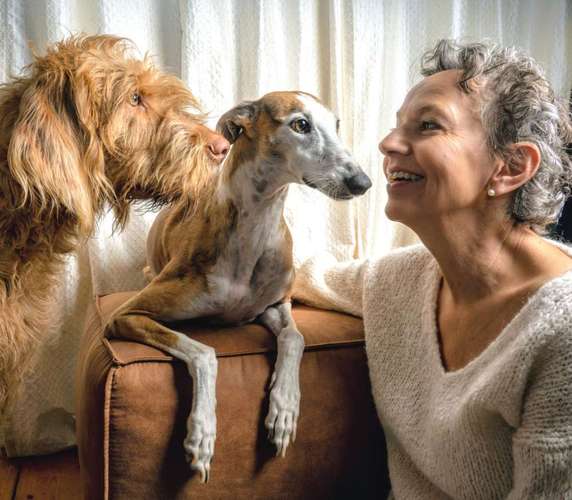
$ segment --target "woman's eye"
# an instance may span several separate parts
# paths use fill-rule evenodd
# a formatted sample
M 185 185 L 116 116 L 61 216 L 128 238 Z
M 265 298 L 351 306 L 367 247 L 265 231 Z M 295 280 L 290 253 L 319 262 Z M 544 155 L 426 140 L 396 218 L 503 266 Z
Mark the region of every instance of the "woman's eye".
M 130 97 L 130 104 L 133 106 L 138 106 L 141 102 L 141 98 L 140 94 L 136 93 L 132 93 Z
M 439 124 L 433 121 L 422 121 L 420 127 L 422 131 L 431 130 L 436 130 L 440 128 Z
M 309 133 L 311 129 L 311 125 L 310 124 L 307 120 L 303 119 L 297 119 L 292 122 L 291 121 L 290 127 L 296 132 L 301 134 L 305 134 Z

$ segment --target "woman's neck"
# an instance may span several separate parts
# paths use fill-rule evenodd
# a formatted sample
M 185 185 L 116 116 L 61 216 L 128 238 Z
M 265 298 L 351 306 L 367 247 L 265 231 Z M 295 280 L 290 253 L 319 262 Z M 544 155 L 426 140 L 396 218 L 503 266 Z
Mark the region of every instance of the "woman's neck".
M 559 249 L 548 243 L 529 228 L 504 220 L 491 221 L 479 216 L 472 219 L 467 217 L 463 221 L 443 220 L 436 224 L 432 221 L 414 229 L 436 259 L 442 272 L 444 280 L 443 286 L 449 289 L 453 302 L 467 305 L 499 293 L 512 293 L 524 288 L 534 288 L 552 277 L 558 276 L 572 267 L 572 259 Z

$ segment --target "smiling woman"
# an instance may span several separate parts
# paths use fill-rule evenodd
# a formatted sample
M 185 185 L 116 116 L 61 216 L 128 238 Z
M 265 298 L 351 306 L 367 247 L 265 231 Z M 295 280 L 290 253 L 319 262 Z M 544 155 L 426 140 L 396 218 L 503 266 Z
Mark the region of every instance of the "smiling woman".
M 332 263 L 320 258 L 307 260 L 297 278 L 294 296 L 310 304 L 343 310 L 363 316 L 371 381 L 378 413 L 386 433 L 392 490 L 394 498 L 566 498 L 572 477 L 572 248 L 542 237 L 547 224 L 554 222 L 567 196 L 572 170 L 565 148 L 572 135 L 569 117 L 537 64 L 528 55 L 513 49 L 483 44 L 462 45 L 444 39 L 424 57 L 423 80 L 409 91 L 398 113 L 396 126 L 381 142 L 388 193 L 386 215 L 411 227 L 424 243 L 374 261 Z
M 401 221 L 413 229 L 426 224 L 428 218 L 440 212 L 452 214 L 453 210 L 470 206 L 476 209 L 475 213 L 480 214 L 479 205 L 486 201 L 485 186 L 495 166 L 486 143 L 486 138 L 478 112 L 478 93 L 466 94 L 456 85 L 461 76 L 460 70 L 447 70 L 428 77 L 410 91 L 397 116 L 398 125 L 380 144 L 380 151 L 385 155 L 384 171 L 388 181 L 388 202 L 386 206 L 386 213 L 390 219 Z M 412 195 L 414 203 L 406 202 Z

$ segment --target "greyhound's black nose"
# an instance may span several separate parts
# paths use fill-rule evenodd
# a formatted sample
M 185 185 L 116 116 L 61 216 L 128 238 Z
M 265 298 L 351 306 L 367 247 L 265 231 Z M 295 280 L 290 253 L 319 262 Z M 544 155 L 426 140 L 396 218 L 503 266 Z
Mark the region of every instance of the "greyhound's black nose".
M 352 195 L 359 195 L 363 194 L 370 188 L 372 184 L 370 179 L 365 173 L 361 172 L 346 179 L 345 182 L 346 186 Z

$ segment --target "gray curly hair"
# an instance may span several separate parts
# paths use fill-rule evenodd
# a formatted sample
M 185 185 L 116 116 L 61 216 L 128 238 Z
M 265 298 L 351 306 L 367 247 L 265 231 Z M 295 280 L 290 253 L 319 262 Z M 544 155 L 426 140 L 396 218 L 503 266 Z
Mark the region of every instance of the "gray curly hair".
M 538 233 L 544 233 L 548 225 L 556 222 L 566 199 L 569 195 L 572 182 L 572 165 L 565 148 L 568 142 L 572 142 L 572 127 L 566 107 L 555 95 L 542 69 L 531 57 L 515 48 L 504 48 L 491 43 L 479 43 L 461 44 L 453 40 L 439 40 L 435 48 L 422 55 L 421 74 L 427 76 L 449 69 L 457 69 L 463 71 L 458 84 L 465 93 L 471 93 L 470 80 L 476 78 L 485 86 L 481 103 L 481 118 L 491 153 L 510 162 L 513 155 L 512 144 L 523 141 L 532 142 L 540 149 L 541 163 L 535 176 L 517 190 L 508 208 L 510 216 L 518 223 L 527 224 Z

